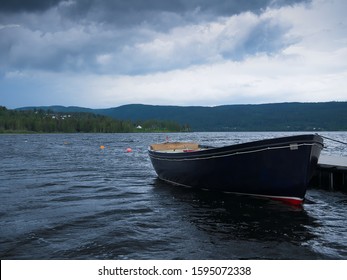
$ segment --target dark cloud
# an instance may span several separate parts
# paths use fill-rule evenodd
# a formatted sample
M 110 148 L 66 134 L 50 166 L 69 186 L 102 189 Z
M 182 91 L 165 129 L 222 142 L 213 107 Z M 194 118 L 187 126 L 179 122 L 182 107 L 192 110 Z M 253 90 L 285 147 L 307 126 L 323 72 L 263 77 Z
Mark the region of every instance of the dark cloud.
M 269 7 L 278 7 L 303 2 L 307 2 L 311 0 L 257 0 L 251 1 L 229 0 L 167 0 L 115 0 L 111 1 L 89 0 L 2 0 L 0 3 L 0 12 L 10 12 L 12 13 L 25 11 L 32 12 L 43 11 L 60 4 L 62 14 L 70 18 L 74 18 L 120 24 L 121 25 L 135 25 L 141 23 L 154 23 L 157 21 L 156 16 L 158 13 L 168 13 L 177 14 L 184 17 L 187 14 L 186 20 L 196 20 L 196 18 L 191 16 L 191 12 L 195 12 L 195 16 L 205 17 L 208 16 L 228 16 L 248 11 L 257 13 Z
M 260 24 L 249 29 L 249 34 L 241 39 L 221 35 L 212 42 L 206 42 L 183 40 L 179 36 L 189 36 L 185 34 L 170 34 L 171 38 L 166 38 L 164 34 L 169 34 L 176 27 L 183 27 L 191 23 L 213 22 L 221 18 L 249 11 L 258 15 L 268 7 L 290 5 L 307 0 L 263 0 L 251 1 L 229 0 L 116 0 L 112 1 L 90 0 L 0 0 L 0 72 L 19 69 L 40 69 L 52 71 L 83 71 L 131 74 L 155 71 L 164 71 L 194 64 L 205 63 L 221 55 L 225 59 L 241 60 L 246 56 L 261 52 L 271 53 L 283 48 L 288 42 L 283 39 L 283 34 L 287 31 L 286 27 L 266 21 L 257 22 Z M 158 37 L 173 50 L 166 55 L 158 55 L 155 42 Z M 196 44 L 200 44 L 200 52 L 195 48 Z M 175 39 L 184 43 L 176 43 Z
M 246 11 L 256 12 L 266 8 L 269 6 L 284 6 L 302 2 L 307 2 L 307 0 L 259 0 L 251 1 L 229 0 L 217 0 L 213 1 L 209 0 L 171 0 L 167 1 L 161 0 L 122 0 L 110 1 L 88 0 L 80 0 L 76 2 L 79 9 L 83 10 L 95 7 L 119 14 L 120 13 L 128 13 L 145 11 L 153 11 L 157 12 L 160 11 L 178 13 L 183 13 L 188 11 L 197 9 L 202 12 L 208 12 L 221 15 L 228 15 L 237 14 Z
M 209 19 L 216 16 L 228 16 L 237 14 L 248 11 L 258 13 L 264 10 L 268 7 L 277 7 L 296 4 L 296 3 L 307 2 L 311 0 L 261 0 L 251 1 L 229 0 L 172 0 L 167 1 L 161 0 L 122 0 L 110 1 L 88 0 L 77 0 L 73 5 L 69 5 L 65 11 L 67 16 L 99 21 L 121 25 L 137 25 L 143 23 L 154 25 L 165 25 L 160 27 L 165 28 L 166 23 L 165 18 L 169 16 L 168 14 L 175 14 L 179 16 L 181 21 L 194 21 L 204 19 Z
M 45 10 L 51 7 L 56 5 L 63 0 L 1 0 L 0 5 L 0 11 L 5 12 L 11 12 L 32 11 L 40 11 Z
M 252 29 L 250 31 L 243 41 L 241 41 L 236 48 L 232 53 L 223 53 L 224 57 L 228 59 L 238 60 L 242 60 L 247 56 L 249 56 L 261 53 L 266 53 L 270 55 L 277 52 L 296 42 L 293 38 L 285 38 L 286 33 L 290 30 L 290 26 L 287 26 L 276 23 L 274 23 L 269 19 L 267 19 L 262 21 L 258 24 Z

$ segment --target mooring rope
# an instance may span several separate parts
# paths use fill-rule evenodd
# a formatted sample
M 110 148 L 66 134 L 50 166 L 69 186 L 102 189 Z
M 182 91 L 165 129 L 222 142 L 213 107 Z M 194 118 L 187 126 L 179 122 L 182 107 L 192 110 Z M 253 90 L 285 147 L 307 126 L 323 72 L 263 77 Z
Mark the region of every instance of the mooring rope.
M 330 138 L 319 134 L 316 135 L 318 135 L 325 139 L 326 139 L 336 142 L 347 145 L 347 143 L 342 141 Z

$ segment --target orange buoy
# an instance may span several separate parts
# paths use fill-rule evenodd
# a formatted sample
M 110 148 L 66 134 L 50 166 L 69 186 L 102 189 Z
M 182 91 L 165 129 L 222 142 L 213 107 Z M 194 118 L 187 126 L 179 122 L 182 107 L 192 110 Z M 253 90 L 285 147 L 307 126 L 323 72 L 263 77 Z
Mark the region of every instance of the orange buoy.
M 101 144 L 100 149 L 104 149 L 105 147 L 106 146 L 102 145 Z
M 127 148 L 126 151 L 127 152 L 129 153 L 133 151 L 132 150 L 131 148 Z

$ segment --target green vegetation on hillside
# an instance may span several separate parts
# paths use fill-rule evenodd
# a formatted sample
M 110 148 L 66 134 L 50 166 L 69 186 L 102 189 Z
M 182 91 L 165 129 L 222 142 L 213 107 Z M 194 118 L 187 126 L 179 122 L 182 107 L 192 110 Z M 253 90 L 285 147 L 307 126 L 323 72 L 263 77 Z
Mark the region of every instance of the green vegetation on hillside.
M 45 133 L 74 133 L 78 132 L 91 133 L 111 133 L 144 132 L 176 132 L 189 130 L 189 127 L 180 125 L 172 121 L 165 121 L 151 120 L 135 122 L 128 120 L 117 120 L 110 117 L 81 112 L 75 113 L 58 113 L 48 110 L 44 110 L 40 109 L 36 110 L 23 110 L 19 111 L 15 110 L 9 110 L 6 108 L 0 106 L 0 133 L 24 133 L 28 132 Z
M 41 109 L 50 110 L 58 114 L 68 114 L 71 112 L 79 112 L 92 113 L 109 117 L 116 120 L 128 120 L 145 128 L 144 124 L 148 121 L 154 124 L 157 122 L 165 122 L 165 127 L 169 127 L 168 121 L 172 121 L 171 125 L 176 124 L 190 124 L 180 128 L 171 128 L 177 131 L 181 130 L 204 131 L 347 131 L 347 102 L 322 102 L 318 103 L 282 103 L 251 105 L 227 105 L 211 107 L 195 106 L 162 106 L 135 104 L 125 105 L 113 108 L 103 109 L 94 109 L 78 107 L 69 107 L 57 106 L 41 107 Z M 31 107 L 17 110 L 22 110 L 35 109 Z M 147 128 L 151 128 L 151 125 L 146 125 Z M 155 129 L 155 124 L 151 129 Z
M 213 107 L 193 106 L 186 107 L 178 106 L 158 106 L 135 104 L 122 106 L 108 109 L 98 110 L 98 114 L 102 114 L 119 119 L 155 119 L 160 120 L 165 119 L 180 123 L 188 123 L 193 131 L 347 131 L 347 102 L 323 102 L 321 103 L 282 103 L 251 105 L 226 105 Z

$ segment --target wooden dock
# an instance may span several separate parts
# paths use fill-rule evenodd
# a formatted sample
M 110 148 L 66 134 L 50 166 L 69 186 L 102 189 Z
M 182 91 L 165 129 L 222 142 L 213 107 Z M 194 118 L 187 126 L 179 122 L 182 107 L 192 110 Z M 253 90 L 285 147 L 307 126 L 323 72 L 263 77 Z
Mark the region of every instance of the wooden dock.
M 312 187 L 316 187 L 327 188 L 325 189 L 347 192 L 347 157 L 331 156 L 325 155 L 321 155 L 318 162 L 318 166 L 315 175 L 311 181 L 310 186 Z

